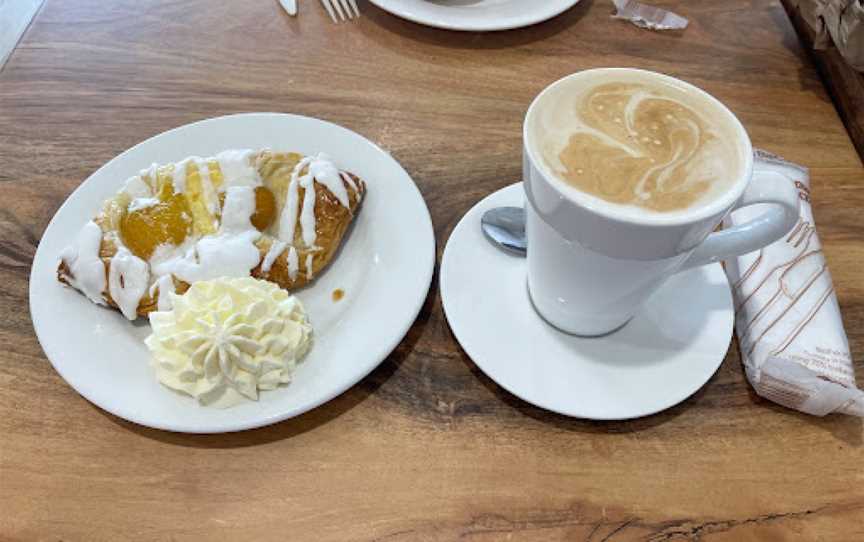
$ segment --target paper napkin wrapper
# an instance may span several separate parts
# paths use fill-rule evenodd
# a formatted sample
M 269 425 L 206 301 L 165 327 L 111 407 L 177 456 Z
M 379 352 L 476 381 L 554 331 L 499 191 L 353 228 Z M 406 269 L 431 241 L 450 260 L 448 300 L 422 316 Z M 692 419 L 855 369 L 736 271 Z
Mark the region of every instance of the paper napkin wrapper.
M 675 13 L 655 6 L 643 4 L 635 0 L 611 0 L 616 10 L 612 17 L 618 19 L 626 20 L 639 27 L 654 30 L 682 30 L 686 28 L 689 21 Z
M 770 246 L 725 262 L 725 269 L 732 288 L 735 305 L 735 329 L 747 378 L 758 395 L 787 407 L 818 416 L 836 412 L 864 417 L 864 393 L 856 387 L 854 369 L 832 281 L 815 227 L 810 202 L 809 171 L 763 151 L 756 151 L 755 169 L 769 169 L 781 174 L 797 188 L 801 202 L 800 218 L 791 232 Z M 723 223 L 727 227 L 748 221 L 763 212 L 762 204 L 735 210 Z
M 791 0 L 791 4 L 798 10 L 802 18 L 815 33 L 814 44 L 815 49 L 825 49 L 832 41 L 846 61 L 856 70 L 864 73 L 864 6 L 860 0 Z

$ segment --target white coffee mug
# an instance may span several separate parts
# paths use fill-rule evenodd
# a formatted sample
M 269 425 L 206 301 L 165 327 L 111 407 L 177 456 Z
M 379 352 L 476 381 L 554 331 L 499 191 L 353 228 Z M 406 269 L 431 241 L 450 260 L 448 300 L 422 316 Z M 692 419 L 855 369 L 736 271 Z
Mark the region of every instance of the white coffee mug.
M 535 308 L 546 321 L 568 333 L 591 336 L 612 332 L 628 322 L 647 298 L 673 274 L 687 268 L 719 261 L 755 250 L 773 242 L 791 230 L 799 216 L 798 192 L 779 175 L 768 172 L 753 173 L 753 153 L 749 137 L 738 119 L 719 101 L 693 85 L 662 74 L 629 68 L 603 68 L 579 72 L 555 82 L 537 96 L 528 110 L 523 128 L 524 156 L 523 162 L 526 197 L 526 232 L 528 243 L 528 290 Z M 559 179 L 545 165 L 538 151 L 534 130 L 535 117 L 545 106 L 551 93 L 576 91 L 610 77 L 617 81 L 651 81 L 672 85 L 697 100 L 699 106 L 730 125 L 743 163 L 738 176 L 726 191 L 709 202 L 693 209 L 672 213 L 635 213 L 582 192 Z M 712 233 L 727 213 L 736 208 L 756 204 L 771 204 L 754 220 L 727 230 Z

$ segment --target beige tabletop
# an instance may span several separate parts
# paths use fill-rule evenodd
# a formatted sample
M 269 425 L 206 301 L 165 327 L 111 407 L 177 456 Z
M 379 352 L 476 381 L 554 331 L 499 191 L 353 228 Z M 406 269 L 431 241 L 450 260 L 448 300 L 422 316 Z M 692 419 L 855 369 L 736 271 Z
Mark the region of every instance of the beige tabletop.
M 533 95 L 557 77 L 595 66 L 635 66 L 669 73 L 698 84 L 728 104 L 750 131 L 754 144 L 812 167 L 814 209 L 860 375 L 864 350 L 864 169 L 817 75 L 778 1 L 658 1 L 690 18 L 691 26 L 681 34 L 657 34 L 610 18 L 611 2 L 584 0 L 567 14 L 535 27 L 498 34 L 459 34 L 404 23 L 363 1 L 360 21 L 333 26 L 316 1 L 301 1 L 299 18 L 287 18 L 275 0 L 245 2 L 120 0 L 47 0 L 0 74 L 0 452 L 0 540 L 554 540 L 617 541 L 864 540 L 864 455 L 861 420 L 849 417 L 810 418 L 757 398 L 744 378 L 735 343 L 717 374 L 695 396 L 662 414 L 629 422 L 597 423 L 550 414 L 509 395 L 481 373 L 455 342 L 443 316 L 436 277 L 420 316 L 400 346 L 370 376 L 333 401 L 298 418 L 262 429 L 229 435 L 191 436 L 146 429 L 108 415 L 81 398 L 54 372 L 35 338 L 28 311 L 28 279 L 31 261 L 45 224 L 72 190 L 104 162 L 143 139 L 188 122 L 234 112 L 285 111 L 324 118 L 357 131 L 386 148 L 414 177 L 430 208 L 440 252 L 457 220 L 481 198 L 521 177 L 521 119 Z

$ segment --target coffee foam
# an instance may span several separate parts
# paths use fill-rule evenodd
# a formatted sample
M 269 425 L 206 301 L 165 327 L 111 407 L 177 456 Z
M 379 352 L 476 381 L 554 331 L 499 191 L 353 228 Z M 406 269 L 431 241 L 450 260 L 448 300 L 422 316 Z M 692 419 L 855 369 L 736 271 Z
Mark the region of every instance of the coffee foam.
M 565 80 L 549 88 L 535 105 L 527 125 L 528 144 L 550 175 L 567 186 L 617 207 L 626 207 L 629 213 L 654 215 L 690 212 L 715 200 L 732 187 L 741 176 L 744 163 L 740 130 L 722 107 L 693 91 L 651 76 L 632 72 L 593 75 L 589 85 L 583 79 Z

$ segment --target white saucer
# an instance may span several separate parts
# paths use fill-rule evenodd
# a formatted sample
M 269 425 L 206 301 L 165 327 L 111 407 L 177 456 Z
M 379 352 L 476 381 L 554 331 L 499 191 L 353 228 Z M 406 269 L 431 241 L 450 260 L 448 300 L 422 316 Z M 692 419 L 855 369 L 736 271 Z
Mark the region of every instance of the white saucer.
M 579 0 L 369 0 L 380 8 L 398 16 L 417 23 L 444 29 L 468 31 L 491 31 L 512 29 L 532 25 L 553 18 L 577 4 Z
M 717 370 L 729 347 L 733 325 L 733 303 L 727 280 L 719 263 L 674 275 L 623 329 L 601 338 L 580 338 L 565 334 L 545 323 L 534 311 L 527 292 L 525 259 L 502 252 L 487 241 L 480 230 L 480 218 L 487 209 L 499 206 L 522 206 L 525 200 L 521 182 L 487 196 L 464 216 L 448 239 L 440 269 L 440 288 L 445 315 L 458 342 L 481 370 L 502 387 L 527 402 L 564 415 L 597 420 L 627 419 L 653 414 L 681 402 L 702 387 Z
M 396 347 L 410 327 L 426 298 L 434 266 L 435 242 L 429 213 L 422 197 L 409 175 L 390 155 L 365 138 L 345 128 L 317 119 L 287 114 L 259 113 L 215 118 L 179 127 L 144 141 L 111 160 L 82 183 L 61 206 L 44 233 L 35 256 L 30 278 L 30 305 L 33 324 L 44 351 L 60 375 L 86 399 L 117 416 L 142 425 L 181 432 L 210 433 L 242 430 L 270 424 L 301 414 L 337 396 L 366 376 Z M 82 295 L 57 283 L 56 267 L 60 251 L 73 240 L 84 223 L 99 209 L 104 198 L 117 192 L 125 179 L 153 162 L 168 163 L 191 155 L 210 156 L 224 149 L 265 147 L 308 153 L 326 152 L 343 168 L 365 179 L 369 188 L 361 210 L 335 259 L 311 285 L 297 292 L 314 326 L 314 345 L 289 385 L 261 393 L 259 400 L 223 410 L 198 406 L 194 399 L 171 391 L 157 383 L 143 339 L 151 332 L 145 319 L 130 324 L 119 312 L 96 306 Z M 337 288 L 345 291 L 343 300 L 334 303 L 332 293 Z

